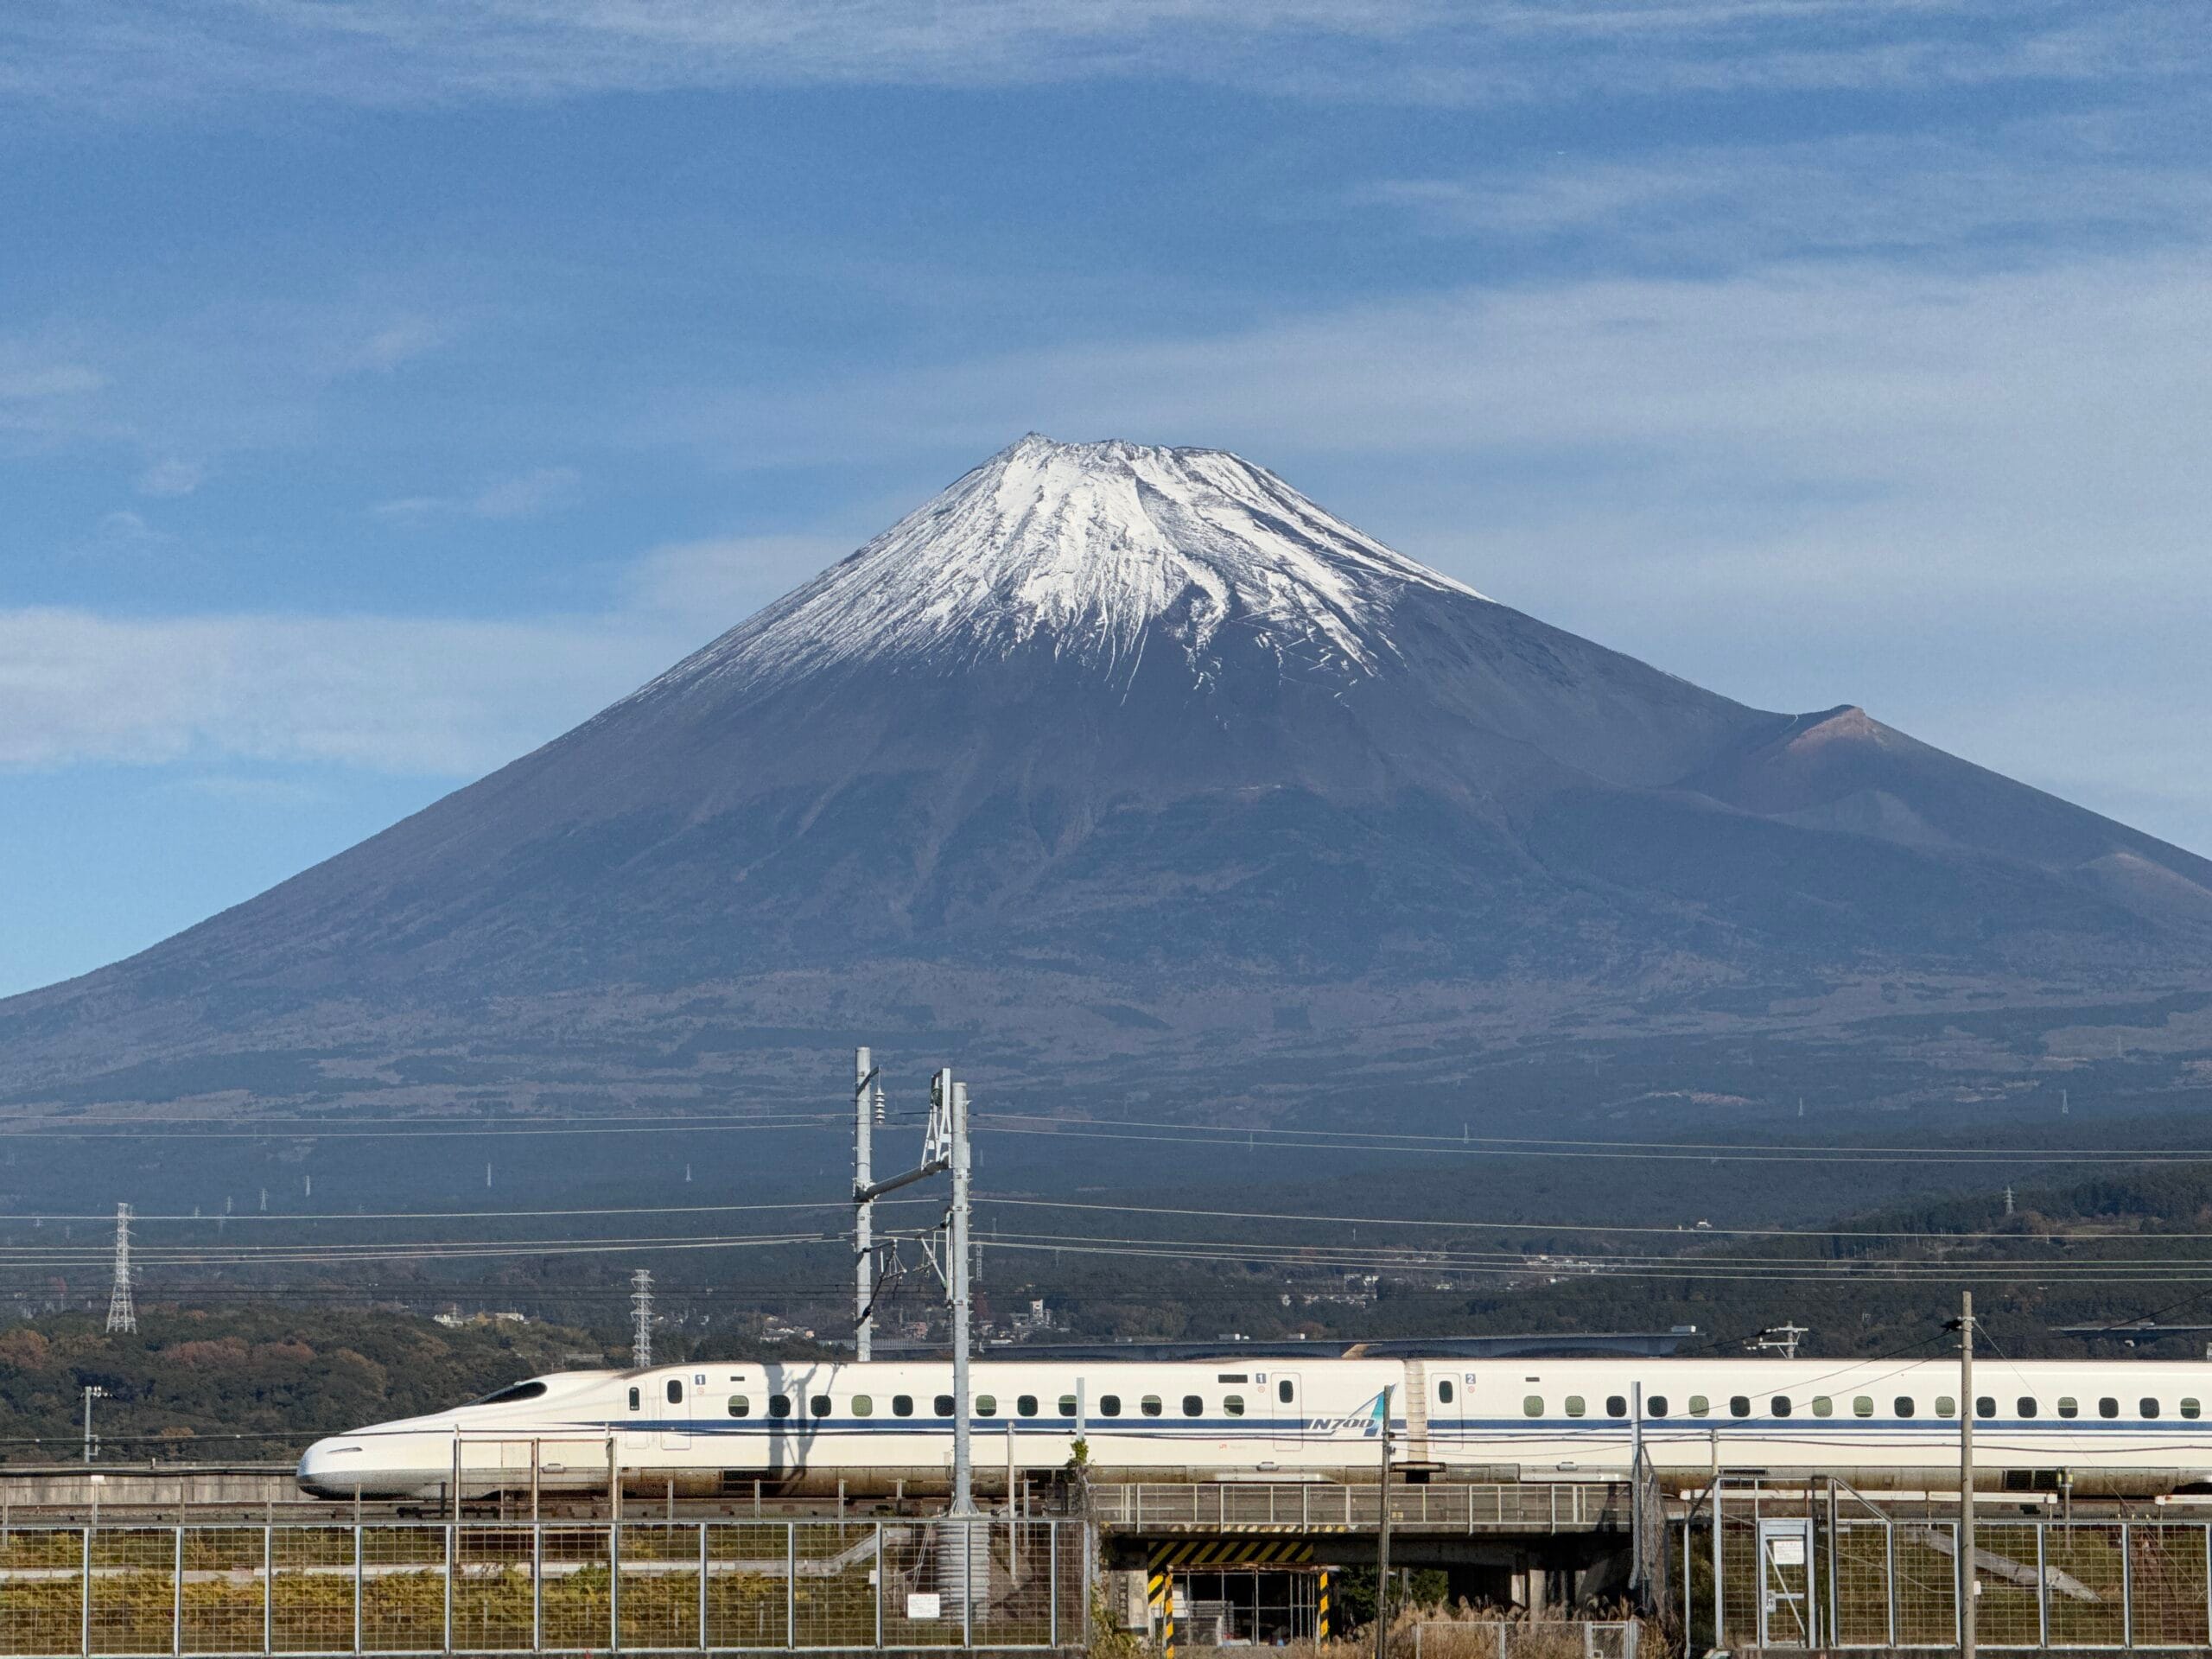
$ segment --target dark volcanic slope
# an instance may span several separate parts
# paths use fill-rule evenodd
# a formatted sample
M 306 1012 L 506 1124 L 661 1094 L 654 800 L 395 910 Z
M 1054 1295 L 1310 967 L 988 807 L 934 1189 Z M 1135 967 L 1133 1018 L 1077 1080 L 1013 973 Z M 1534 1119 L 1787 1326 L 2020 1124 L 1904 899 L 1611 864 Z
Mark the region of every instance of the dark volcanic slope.
M 1228 1063 L 1282 996 L 1323 991 L 1399 1010 L 1544 995 L 1592 1018 L 1651 994 L 1740 982 L 1834 983 L 1903 970 L 1968 985 L 2183 984 L 2212 963 L 2212 863 L 1916 743 L 1850 708 L 1797 717 L 1750 709 L 1494 603 L 1358 535 L 1264 472 L 1227 454 L 1028 438 L 988 462 L 866 548 L 574 732 L 319 868 L 121 964 L 0 1005 L 0 1089 L 155 1098 L 220 1087 L 228 1055 L 302 1058 L 335 1057 L 367 1087 L 419 1076 L 385 1063 L 432 1052 L 499 1056 L 504 1076 L 609 1080 L 745 1047 L 764 1026 L 830 1033 L 964 1022 L 1011 1058 L 1071 1031 L 1128 1046 L 1180 1034 Z

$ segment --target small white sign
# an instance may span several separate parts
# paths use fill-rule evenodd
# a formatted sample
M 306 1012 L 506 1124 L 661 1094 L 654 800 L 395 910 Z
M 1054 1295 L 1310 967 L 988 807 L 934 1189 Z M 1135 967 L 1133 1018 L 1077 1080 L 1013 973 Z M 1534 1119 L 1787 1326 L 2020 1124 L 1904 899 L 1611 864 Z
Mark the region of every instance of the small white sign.
M 906 1599 L 906 1616 L 911 1620 L 933 1620 L 941 1618 L 941 1596 L 938 1593 L 909 1592 Z
M 1806 1560 L 1806 1546 L 1802 1536 L 1780 1535 L 1770 1537 L 1769 1541 L 1770 1558 L 1774 1565 L 1787 1567 L 1802 1567 Z

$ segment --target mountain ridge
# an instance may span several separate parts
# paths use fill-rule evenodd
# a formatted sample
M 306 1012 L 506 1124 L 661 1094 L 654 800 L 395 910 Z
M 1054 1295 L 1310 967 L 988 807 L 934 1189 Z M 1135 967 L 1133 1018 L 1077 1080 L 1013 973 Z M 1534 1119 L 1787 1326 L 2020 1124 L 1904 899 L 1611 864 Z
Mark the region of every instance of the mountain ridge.
M 287 1054 L 367 1098 L 425 1053 L 473 1055 L 523 1094 L 550 1071 L 613 1096 L 669 1070 L 664 1056 L 757 1052 L 759 1032 L 868 1034 L 962 989 L 965 1041 L 1019 1077 L 1058 1045 L 1166 1081 L 1290 1043 L 1267 1012 L 1323 996 L 1382 1029 L 1409 1011 L 1434 1056 L 1637 1022 L 1688 988 L 1916 980 L 1970 999 L 2193 984 L 2212 962 L 2212 862 L 1919 743 L 1849 705 L 1797 716 L 1751 708 L 1491 600 L 1353 530 L 1264 470 L 1221 452 L 1030 437 L 995 455 L 858 550 L 562 737 L 271 891 L 94 975 L 0 1002 L 0 1093 L 86 1088 L 129 1067 Z M 1353 1034 L 1332 1066 L 1372 1065 L 1382 1039 Z M 812 1062 L 797 1037 L 774 1050 L 787 1073 Z

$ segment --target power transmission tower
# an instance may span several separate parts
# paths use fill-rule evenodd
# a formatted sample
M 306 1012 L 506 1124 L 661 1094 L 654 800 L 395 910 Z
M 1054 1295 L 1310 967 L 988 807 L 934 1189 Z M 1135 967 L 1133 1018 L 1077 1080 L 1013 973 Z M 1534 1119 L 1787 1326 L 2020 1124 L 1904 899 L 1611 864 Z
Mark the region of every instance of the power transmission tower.
M 632 1301 L 633 1312 L 633 1366 L 642 1369 L 652 1366 L 652 1274 L 649 1269 L 639 1268 L 633 1272 Z
M 113 1281 L 105 1329 L 110 1332 L 136 1333 L 136 1324 L 130 1254 L 130 1206 L 126 1203 L 118 1203 L 114 1247 Z

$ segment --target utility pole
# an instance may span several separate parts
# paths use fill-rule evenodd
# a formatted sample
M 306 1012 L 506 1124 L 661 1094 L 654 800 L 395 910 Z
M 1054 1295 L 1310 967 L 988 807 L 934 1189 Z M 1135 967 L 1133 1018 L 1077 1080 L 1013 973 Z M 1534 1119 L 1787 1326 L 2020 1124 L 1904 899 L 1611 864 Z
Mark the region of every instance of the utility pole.
M 633 1313 L 633 1366 L 639 1369 L 649 1368 L 653 1363 L 652 1356 L 652 1274 L 649 1269 L 639 1268 L 633 1272 L 632 1300 Z
M 1975 1573 L 1976 1539 L 1974 1445 L 1974 1402 L 1973 1370 L 1974 1319 L 1970 1290 L 1961 1294 L 1961 1315 L 1958 1324 L 1961 1340 L 1961 1522 L 1957 1552 L 1961 1659 L 1974 1659 L 1977 1637 L 1977 1580 Z
M 1387 1659 L 1389 1612 L 1389 1592 L 1390 1529 L 1389 1491 L 1390 1452 L 1389 1442 L 1392 1386 L 1386 1384 L 1381 1394 L 1378 1409 L 1380 1457 L 1378 1491 L 1378 1515 L 1375 1659 Z
M 135 1333 L 136 1325 L 130 1251 L 130 1206 L 126 1203 L 118 1203 L 113 1260 L 113 1277 L 105 1329 L 109 1332 Z
M 857 1362 L 867 1363 L 871 1359 L 873 1325 L 873 1197 L 856 1200 L 855 1238 L 855 1352 Z M 864 1046 L 855 1050 L 855 1194 L 866 1192 L 872 1185 L 872 1116 L 869 1096 L 878 1073 L 872 1061 L 872 1049 Z

